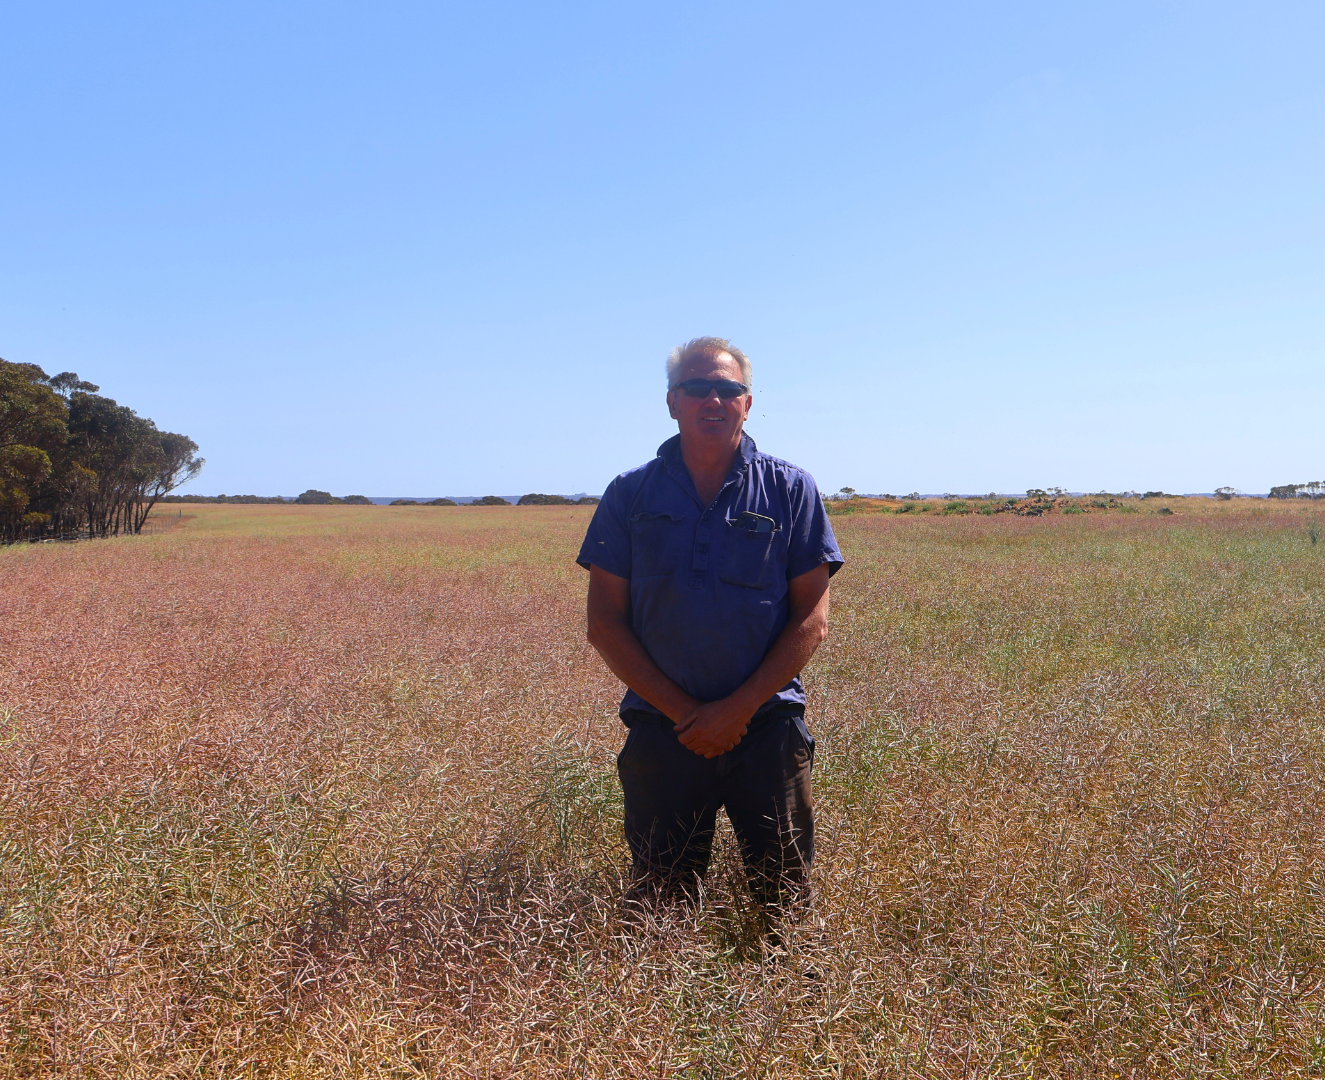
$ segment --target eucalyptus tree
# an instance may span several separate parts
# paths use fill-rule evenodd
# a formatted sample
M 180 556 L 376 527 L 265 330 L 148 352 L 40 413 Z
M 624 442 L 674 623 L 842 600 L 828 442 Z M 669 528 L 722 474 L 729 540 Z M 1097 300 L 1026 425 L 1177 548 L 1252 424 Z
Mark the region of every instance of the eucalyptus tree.
M 0 359 L 0 540 L 14 540 L 31 527 L 44 524 L 50 517 L 30 507 L 41 486 L 50 475 L 66 441 L 67 405 L 48 384 L 44 372 L 36 365 L 11 363 Z

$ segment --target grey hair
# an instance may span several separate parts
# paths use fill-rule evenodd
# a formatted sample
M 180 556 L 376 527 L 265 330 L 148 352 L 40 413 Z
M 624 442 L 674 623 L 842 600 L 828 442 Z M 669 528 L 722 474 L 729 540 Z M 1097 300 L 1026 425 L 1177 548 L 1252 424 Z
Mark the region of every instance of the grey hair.
M 669 390 L 674 388 L 679 370 L 686 361 L 695 356 L 711 356 L 724 352 L 732 356 L 741 369 L 742 381 L 749 387 L 753 387 L 752 366 L 750 360 L 741 350 L 731 345 L 727 339 L 707 336 L 693 339 L 686 343 L 672 349 L 666 362 L 665 368 Z

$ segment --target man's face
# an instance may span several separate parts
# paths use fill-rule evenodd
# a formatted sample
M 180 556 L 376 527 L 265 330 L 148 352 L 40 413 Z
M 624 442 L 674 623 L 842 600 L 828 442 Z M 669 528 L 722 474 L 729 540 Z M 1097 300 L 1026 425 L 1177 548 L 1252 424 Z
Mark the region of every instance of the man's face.
M 739 444 L 742 427 L 753 402 L 749 393 L 724 401 L 714 389 L 705 398 L 694 398 L 677 388 L 667 393 L 670 416 L 677 420 L 683 439 L 734 447 Z M 677 384 L 692 379 L 744 381 L 740 365 L 728 352 L 720 352 L 710 356 L 693 356 L 682 364 L 675 378 Z

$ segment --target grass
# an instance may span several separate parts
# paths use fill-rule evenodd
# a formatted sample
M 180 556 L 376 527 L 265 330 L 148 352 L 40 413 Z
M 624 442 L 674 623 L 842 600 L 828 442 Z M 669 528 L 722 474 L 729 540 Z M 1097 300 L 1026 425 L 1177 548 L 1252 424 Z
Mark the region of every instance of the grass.
M 760 953 L 729 833 L 723 833 L 704 904 L 632 933 L 616 915 L 625 865 L 614 765 L 618 687 L 582 641 L 583 573 L 570 564 L 591 508 L 192 507 L 146 537 L 0 549 L 0 1076 L 1244 1077 L 1325 1076 L 1325 694 L 1325 555 L 1308 506 L 1172 499 L 1172 513 L 1015 515 L 854 513 L 834 520 L 850 565 L 834 582 L 833 633 L 809 672 L 820 834 L 813 916 L 793 935 L 791 961 L 773 964 Z

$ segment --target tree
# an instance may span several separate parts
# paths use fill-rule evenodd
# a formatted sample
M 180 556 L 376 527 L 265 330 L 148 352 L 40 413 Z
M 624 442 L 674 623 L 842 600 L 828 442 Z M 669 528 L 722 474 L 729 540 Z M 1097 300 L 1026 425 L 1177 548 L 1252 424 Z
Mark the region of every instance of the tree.
M 417 500 L 400 498 L 393 500 L 388 504 L 391 506 L 415 506 L 419 505 Z
M 95 393 L 99 391 L 100 387 L 92 383 L 81 380 L 77 374 L 72 372 L 63 372 L 49 378 L 48 384 L 54 391 L 67 399 L 71 397 L 74 392 Z
M 516 505 L 569 505 L 573 501 L 563 496 L 531 493 L 520 497 Z
M 11 445 L 0 450 L 0 519 L 9 524 L 21 524 L 27 512 L 33 491 L 49 475 L 52 466 L 48 453 L 36 447 L 23 445 Z M 6 534 L 13 530 L 5 529 Z
M 425 505 L 434 506 L 456 506 L 457 504 L 454 500 L 442 497 L 430 501 Z
M 1214 493 L 1217 498 L 1225 501 L 1230 500 L 1239 493 L 1237 489 L 1231 486 L 1226 486 L 1215 489 Z
M 155 450 L 146 477 L 136 493 L 133 527 L 134 533 L 140 533 L 143 525 L 155 504 L 163 496 L 195 478 L 205 463 L 204 459 L 197 456 L 198 446 L 194 441 L 183 435 L 167 432 L 155 432 Z
M 470 505 L 489 506 L 506 506 L 511 505 L 504 499 L 494 495 L 487 495 L 475 500 Z
M 344 504 L 351 505 L 373 505 L 372 501 L 367 497 L 362 495 L 350 495 L 345 497 L 341 500 Z
M 330 504 L 334 501 L 333 496 L 328 492 L 315 489 L 309 489 L 296 497 L 295 502 L 302 505 L 317 504 L 319 505 Z
M 69 441 L 74 463 L 90 474 L 81 491 L 83 515 L 90 534 L 104 537 L 141 528 L 141 519 L 138 514 L 147 490 L 161 475 L 163 450 L 160 433 L 153 423 L 111 399 L 75 390 L 69 398 Z
M 197 475 L 203 464 L 196 443 L 184 435 L 160 431 L 152 421 L 97 393 L 98 387 L 70 371 L 48 377 L 38 365 L 0 362 L 0 540 L 12 541 L 50 524 L 60 533 L 86 528 L 92 537 L 139 531 L 157 500 Z
M 67 405 L 49 386 L 44 372 L 36 365 L 11 363 L 0 359 L 0 539 L 14 541 L 31 523 L 24 520 L 43 482 L 49 477 L 67 442 Z

